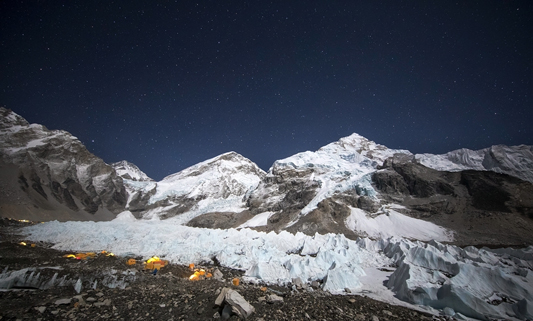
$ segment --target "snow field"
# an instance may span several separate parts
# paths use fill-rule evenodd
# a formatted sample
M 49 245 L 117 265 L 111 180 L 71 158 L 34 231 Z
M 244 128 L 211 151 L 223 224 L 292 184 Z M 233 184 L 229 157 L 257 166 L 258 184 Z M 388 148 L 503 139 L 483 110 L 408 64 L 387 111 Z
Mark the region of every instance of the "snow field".
M 266 226 L 268 223 L 268 219 L 276 212 L 264 212 L 256 215 L 252 218 L 239 226 L 238 228 L 253 227 Z
M 357 208 L 351 208 L 351 213 L 346 219 L 345 223 L 348 228 L 358 233 L 375 239 L 379 238 L 400 237 L 425 241 L 435 240 L 440 241 L 453 241 L 453 236 L 451 232 L 433 223 L 422 220 L 409 217 L 394 210 L 389 206 L 384 206 L 378 212 L 368 216 L 365 211 Z

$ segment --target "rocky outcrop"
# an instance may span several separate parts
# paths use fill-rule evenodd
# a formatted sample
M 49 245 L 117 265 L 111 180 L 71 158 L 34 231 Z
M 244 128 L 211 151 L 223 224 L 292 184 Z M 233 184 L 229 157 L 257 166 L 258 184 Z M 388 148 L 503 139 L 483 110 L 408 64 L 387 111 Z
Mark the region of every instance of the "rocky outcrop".
M 30 124 L 20 116 L 4 108 L 0 108 L 0 167 L 1 183 L 5 189 L 0 201 L 2 211 L 1 215 L 22 218 L 58 219 L 62 220 L 81 219 L 110 219 L 123 210 L 128 198 L 121 178 L 117 176 L 114 169 L 89 152 L 77 138 L 64 131 L 50 130 L 41 125 Z M 13 202 L 13 196 L 18 202 Z
M 401 155 L 396 155 L 386 161 L 382 167 L 372 175 L 372 180 L 374 185 L 379 192 L 380 199 L 385 202 L 391 202 L 405 206 L 408 210 L 409 215 L 419 218 L 423 218 L 455 231 L 459 243 L 470 244 L 520 244 L 532 242 L 533 237 L 521 230 L 533 229 L 533 184 L 511 176 L 488 171 L 467 170 L 459 172 L 438 171 L 419 164 L 414 158 Z

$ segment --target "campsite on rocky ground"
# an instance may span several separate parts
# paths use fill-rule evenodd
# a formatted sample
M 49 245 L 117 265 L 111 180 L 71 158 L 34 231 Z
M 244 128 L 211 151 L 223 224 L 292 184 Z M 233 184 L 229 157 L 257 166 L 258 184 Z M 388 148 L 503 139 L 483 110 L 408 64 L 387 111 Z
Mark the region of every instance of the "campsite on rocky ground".
M 2 218 L 0 232 L 0 271 L 4 275 L 18 270 L 18 279 L 0 279 L 0 320 L 174 320 L 210 320 L 223 319 L 223 306 L 217 306 L 215 302 L 223 288 L 229 288 L 239 293 L 255 310 L 247 320 L 449 320 L 445 316 L 437 317 L 427 313 L 385 303 L 360 295 L 333 295 L 326 291 L 300 286 L 281 286 L 241 283 L 236 287 L 231 281 L 244 275 L 242 271 L 211 265 L 202 266 L 207 269 L 218 270 L 223 274 L 221 279 L 213 278 L 190 282 L 191 269 L 186 265 L 169 264 L 154 275 L 152 271 L 144 271 L 141 262 L 133 266 L 127 265 L 127 258 L 101 254 L 85 260 L 63 257 L 73 252 L 53 250 L 49 244 L 42 243 L 21 245 L 24 240 L 18 233 L 18 228 L 31 224 Z M 76 289 L 77 279 L 92 280 L 93 288 L 84 288 L 78 293 Z M 50 287 L 45 287 L 56 274 L 55 280 L 63 280 Z M 239 320 L 238 315 L 234 314 L 228 320 Z M 30 285 L 16 285 L 23 280 Z M 7 290 L 7 282 L 13 282 Z

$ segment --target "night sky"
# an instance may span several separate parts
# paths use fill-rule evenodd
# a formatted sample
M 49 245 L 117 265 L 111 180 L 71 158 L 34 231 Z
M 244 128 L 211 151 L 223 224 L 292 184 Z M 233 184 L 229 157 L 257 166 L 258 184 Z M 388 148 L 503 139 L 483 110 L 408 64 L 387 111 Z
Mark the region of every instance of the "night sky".
M 134 163 L 155 180 L 225 152 L 235 151 L 252 160 L 266 171 L 277 160 L 307 150 L 313 150 L 355 132 L 387 147 L 407 149 L 415 153 L 443 153 L 460 148 L 480 149 L 496 144 L 516 145 L 533 143 L 533 1 L 400 1 L 198 1 L 19 1 L 0 1 L 0 105 L 11 109 L 31 122 L 68 131 L 81 140 L 89 150 L 109 163 L 125 159 Z

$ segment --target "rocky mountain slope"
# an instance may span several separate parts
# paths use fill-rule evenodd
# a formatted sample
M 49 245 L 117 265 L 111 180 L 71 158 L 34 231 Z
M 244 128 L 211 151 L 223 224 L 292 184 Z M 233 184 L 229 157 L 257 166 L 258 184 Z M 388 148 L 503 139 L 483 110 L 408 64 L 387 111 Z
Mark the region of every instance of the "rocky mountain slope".
M 528 231 L 533 230 L 533 185 L 529 182 L 504 174 L 488 171 L 465 170 L 456 172 L 440 171 L 429 168 L 419 163 L 413 156 L 398 154 L 386 161 L 372 176 L 373 184 L 379 192 L 380 202 L 401 204 L 408 215 L 430 221 L 454 231 L 456 243 L 464 245 L 471 244 L 512 244 L 517 245 L 531 244 L 533 239 Z
M 58 130 L 49 130 L 42 125 L 32 124 L 13 112 L 4 108 L 0 108 L 0 191 L 0 211 L 2 216 L 29 219 L 38 221 L 59 219 L 60 220 L 108 220 L 114 218 L 117 213 L 122 212 L 128 198 L 121 178 L 117 176 L 114 169 L 89 152 L 79 140 L 67 132 Z

